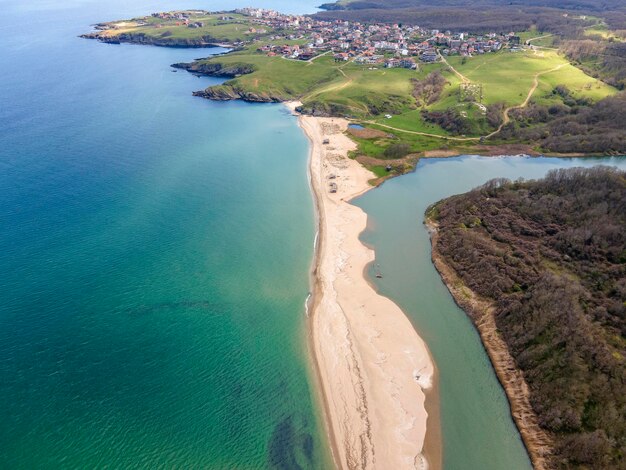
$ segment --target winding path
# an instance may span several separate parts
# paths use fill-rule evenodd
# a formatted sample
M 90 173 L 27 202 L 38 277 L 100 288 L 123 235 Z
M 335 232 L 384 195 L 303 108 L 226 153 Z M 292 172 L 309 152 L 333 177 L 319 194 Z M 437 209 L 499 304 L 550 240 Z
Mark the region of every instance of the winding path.
M 398 128 L 373 121 L 363 121 L 366 123 L 371 124 L 393 130 L 410 134 L 426 136 L 458 141 L 476 141 L 480 139 L 480 137 L 456 137 L 452 136 L 435 134 L 424 132 L 418 131 L 414 131 Z
M 446 136 L 418 131 L 414 131 L 398 128 L 373 121 L 365 121 L 366 123 L 389 129 L 396 131 L 415 135 L 419 135 L 457 141 L 479 141 L 481 138 L 484 139 L 490 138 L 498 134 L 506 124 L 510 122 L 509 114 L 511 110 L 525 108 L 528 104 L 532 96 L 536 90 L 539 84 L 539 77 L 558 70 L 568 64 L 561 64 L 551 69 L 536 73 L 533 78 L 533 84 L 528 93 L 524 101 L 519 105 L 507 107 L 503 112 L 503 121 L 496 130 L 485 136 L 479 137 L 462 137 Z M 451 67 L 456 74 L 469 81 L 469 80 Z
M 489 138 L 497 134 L 501 131 L 504 126 L 510 122 L 509 112 L 514 109 L 520 109 L 525 108 L 528 104 L 532 96 L 536 90 L 539 84 L 539 76 L 547 74 L 558 70 L 568 64 L 561 64 L 551 69 L 536 73 L 534 77 L 533 85 L 529 91 L 525 99 L 522 104 L 508 107 L 504 110 L 503 115 L 503 121 L 496 130 L 489 134 L 484 137 Z

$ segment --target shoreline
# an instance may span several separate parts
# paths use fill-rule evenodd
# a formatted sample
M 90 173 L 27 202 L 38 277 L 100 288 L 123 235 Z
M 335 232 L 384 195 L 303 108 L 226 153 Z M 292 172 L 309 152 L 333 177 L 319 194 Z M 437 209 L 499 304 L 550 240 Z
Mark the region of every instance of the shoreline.
M 362 210 L 348 202 L 372 188 L 368 181 L 374 176 L 357 162 L 348 158 L 346 153 L 356 145 L 344 134 L 348 124 L 347 120 L 298 115 L 299 125 L 310 141 L 309 180 L 313 194 L 316 214 L 317 238 L 311 275 L 313 288 L 309 302 L 310 346 L 325 413 L 324 418 L 334 460 L 338 468 L 349 469 L 398 468 L 439 469 L 441 464 L 441 443 L 428 438 L 429 461 L 424 454 L 427 421 L 426 394 L 432 391 L 435 368 L 428 349 L 402 310 L 388 298 L 378 295 L 365 277 L 365 270 L 374 260 L 374 252 L 360 242 L 359 235 L 366 229 L 367 216 Z M 434 412 L 428 425 L 438 429 L 440 423 L 431 421 L 439 414 Z M 296 102 L 285 103 L 295 115 Z M 336 184 L 336 192 L 330 193 L 332 183 Z
M 539 426 L 537 416 L 534 412 L 530 403 L 530 391 L 521 371 L 517 367 L 504 341 L 500 336 L 495 325 L 494 304 L 480 297 L 470 289 L 466 287 L 454 271 L 446 263 L 438 248 L 438 228 L 436 223 L 426 218 L 425 223 L 429 231 L 431 242 L 431 256 L 432 262 L 455 302 L 469 317 L 480 336 L 482 345 L 487 353 L 491 364 L 501 385 L 505 392 L 510 409 L 510 414 L 521 437 L 530 459 L 535 470 L 548 470 L 552 468 L 550 461 L 551 450 L 553 446 L 551 439 Z

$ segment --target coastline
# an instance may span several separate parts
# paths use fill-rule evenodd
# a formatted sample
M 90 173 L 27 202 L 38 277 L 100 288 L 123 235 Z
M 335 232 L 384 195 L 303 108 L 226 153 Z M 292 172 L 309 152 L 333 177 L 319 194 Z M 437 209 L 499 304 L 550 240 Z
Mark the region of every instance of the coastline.
M 552 442 L 549 436 L 539 426 L 537 416 L 534 412 L 530 403 L 530 393 L 529 388 L 521 372 L 517 367 L 498 331 L 495 323 L 494 310 L 494 305 L 466 287 L 454 271 L 446 263 L 438 248 L 438 229 L 437 224 L 427 218 L 425 223 L 430 234 L 432 250 L 432 262 L 453 298 L 455 302 L 471 319 L 481 338 L 481 342 L 487 353 L 496 375 L 506 394 L 509 403 L 511 415 L 521 436 L 533 466 L 534 470 L 551 470 L 550 458 L 552 446 Z
M 404 468 L 437 469 L 441 466 L 440 442 L 428 441 L 429 460 L 424 453 L 427 420 L 426 395 L 431 390 L 435 368 L 427 348 L 404 313 L 388 298 L 378 295 L 364 276 L 367 266 L 374 261 L 374 252 L 359 241 L 359 235 L 366 229 L 367 215 L 359 208 L 347 202 L 372 188 L 368 181 L 374 176 L 357 162 L 348 158 L 346 154 L 356 146 L 344 133 L 349 123 L 344 119 L 315 117 L 299 115 L 298 122 L 310 141 L 309 177 L 314 197 L 317 216 L 318 234 L 313 270 L 313 291 L 309 311 L 311 347 L 324 405 L 326 425 L 335 463 L 342 469 Z M 291 102 L 285 104 L 293 113 L 299 103 Z M 331 182 L 336 184 L 336 193 L 330 193 Z M 438 428 L 438 421 L 428 425 Z

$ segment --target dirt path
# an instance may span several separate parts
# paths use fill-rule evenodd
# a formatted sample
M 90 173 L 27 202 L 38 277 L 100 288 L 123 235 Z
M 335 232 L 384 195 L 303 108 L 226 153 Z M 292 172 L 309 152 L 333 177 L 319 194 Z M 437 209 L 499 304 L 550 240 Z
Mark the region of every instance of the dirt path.
M 344 71 L 338 68 L 339 72 L 343 75 L 346 81 L 333 85 L 329 85 L 329 86 L 317 91 L 315 91 L 302 99 L 306 100 L 314 96 L 320 95 L 320 94 L 332 91 L 336 91 L 344 89 L 352 84 L 353 79 L 347 76 Z
M 457 141 L 478 141 L 481 137 L 458 137 L 428 133 L 419 131 L 412 131 L 394 127 L 376 122 L 377 121 L 363 121 L 366 123 L 372 124 L 389 129 L 410 134 L 426 136 Z
M 489 134 L 484 137 L 489 138 L 497 134 L 501 131 L 504 126 L 510 122 L 509 112 L 514 109 L 518 109 L 525 108 L 536 90 L 539 84 L 539 77 L 546 74 L 559 70 L 567 64 L 561 64 L 547 71 L 539 72 L 534 75 L 533 84 L 526 97 L 522 104 L 508 107 L 504 110 L 503 115 L 503 121 L 496 130 Z
M 568 64 L 560 64 L 560 65 L 549 70 L 539 72 L 534 75 L 533 84 L 524 101 L 519 105 L 511 106 L 505 109 L 503 113 L 503 121 L 497 129 L 489 134 L 483 137 L 485 139 L 489 138 L 499 133 L 505 125 L 510 122 L 509 112 L 514 109 L 518 109 L 526 107 L 539 84 L 539 77 L 558 70 Z M 456 141 L 477 141 L 481 139 L 481 137 L 464 137 L 444 136 L 425 132 L 405 130 L 373 121 L 364 121 L 367 123 L 376 125 L 385 128 L 400 132 L 431 137 Z M 453 69 L 457 74 L 466 79 L 460 73 Z
M 321 94 L 329 92 L 342 90 L 348 87 L 353 83 L 354 79 L 348 76 L 342 69 L 346 64 L 342 66 L 336 68 L 346 80 L 340 83 L 336 84 L 332 84 L 320 90 L 316 90 L 305 96 L 301 98 L 303 102 Z M 358 111 L 368 113 L 369 111 L 364 104 L 362 107 L 347 106 Z
M 471 83 L 471 80 L 470 80 L 462 74 L 451 65 L 449 63 L 445 57 L 439 53 L 439 57 L 443 60 L 441 61 L 446 64 L 461 80 L 463 83 L 468 84 L 466 83 Z
M 525 41 L 530 45 L 531 43 L 532 45 L 532 41 L 554 36 L 554 34 L 550 33 L 552 34 L 547 34 L 529 39 Z
M 328 50 L 330 51 L 325 52 L 314 57 L 308 60 L 307 62 L 310 64 L 312 63 L 319 58 L 327 55 L 331 53 L 332 51 L 333 50 Z

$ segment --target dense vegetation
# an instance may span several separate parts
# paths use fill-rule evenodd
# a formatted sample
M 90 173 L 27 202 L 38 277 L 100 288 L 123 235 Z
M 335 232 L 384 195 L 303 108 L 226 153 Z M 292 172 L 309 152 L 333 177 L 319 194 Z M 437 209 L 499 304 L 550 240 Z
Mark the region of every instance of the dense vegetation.
M 485 0 L 442 0 L 435 2 L 424 0 L 345 0 L 334 3 L 328 3 L 321 6 L 329 11 L 318 14 L 324 18 L 372 21 L 413 23 L 428 28 L 459 30 L 476 32 L 491 31 L 520 31 L 527 30 L 534 26 L 539 30 L 563 34 L 589 24 L 586 20 L 580 21 L 576 16 L 602 13 L 611 18 L 616 28 L 623 23 L 626 12 L 626 1 L 622 0 Z M 571 14 L 564 17 L 564 10 Z
M 324 5 L 329 11 L 317 14 L 323 18 L 352 20 L 414 23 L 427 28 L 459 30 L 478 32 L 496 31 L 520 31 L 527 30 L 534 26 L 539 30 L 561 33 L 590 24 L 579 20 L 573 15 L 563 16 L 563 10 L 579 14 L 612 11 L 619 12 L 619 8 L 624 8 L 624 2 L 594 2 L 590 1 L 554 2 L 547 0 L 524 2 L 515 2 L 500 0 L 482 0 L 470 2 L 466 0 L 445 0 L 434 3 L 425 1 L 401 1 L 376 0 L 364 2 L 358 1 Z M 471 8 L 471 15 L 468 15 L 468 8 Z M 605 9 L 599 6 L 604 3 Z
M 534 6 L 559 8 L 573 10 L 594 11 L 599 12 L 614 9 L 626 7 L 626 1 L 622 0 L 472 0 L 471 5 L 476 7 L 497 6 L 510 6 L 521 7 Z M 433 5 L 426 0 L 341 0 L 335 3 L 329 3 L 322 5 L 322 8 L 333 10 L 349 10 L 370 9 L 374 8 L 381 9 L 423 8 Z M 439 0 L 436 6 L 443 7 L 464 7 L 470 4 L 467 0 Z
M 616 42 L 613 36 L 609 36 L 608 42 L 604 36 L 591 34 L 584 37 L 586 39 L 574 39 L 563 41 L 560 47 L 561 52 L 565 54 L 568 58 L 590 75 L 601 79 L 607 83 L 617 88 L 622 90 L 626 88 L 626 42 L 621 42 L 626 36 L 626 31 L 617 31 L 615 36 L 621 39 Z
M 573 98 L 566 87 L 560 86 L 553 91 L 562 95 L 564 104 L 547 105 L 533 104 L 525 108 L 511 111 L 512 121 L 503 128 L 500 137 L 506 140 L 519 141 L 529 141 L 549 152 L 569 153 L 576 152 L 603 154 L 626 154 L 626 92 L 604 99 L 591 106 L 586 100 Z
M 445 78 L 440 71 L 437 70 L 428 74 L 424 79 L 420 80 L 416 78 L 412 79 L 413 87 L 413 95 L 418 105 L 430 105 L 439 100 L 445 87 L 449 83 Z
M 481 296 L 494 302 L 497 327 L 530 388 L 530 402 L 539 419 L 539 424 L 554 437 L 555 447 L 552 462 L 556 469 L 626 469 L 626 222 L 626 172 L 604 167 L 590 169 L 554 170 L 543 180 L 530 182 L 495 180 L 466 194 L 449 198 L 430 209 L 429 215 L 440 223 L 437 250 L 466 286 Z

